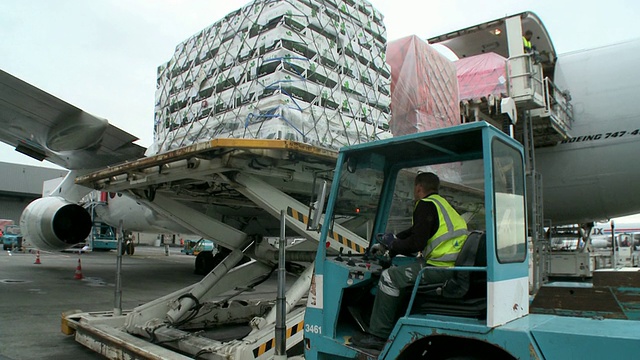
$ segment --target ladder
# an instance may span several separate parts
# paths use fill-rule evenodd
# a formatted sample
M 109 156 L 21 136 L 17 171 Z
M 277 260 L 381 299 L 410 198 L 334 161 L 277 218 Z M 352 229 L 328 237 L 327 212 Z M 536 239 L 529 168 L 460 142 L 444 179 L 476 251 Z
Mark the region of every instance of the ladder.
M 523 142 L 526 160 L 527 182 L 530 186 L 531 215 L 529 220 L 531 236 L 533 245 L 533 279 L 532 294 L 535 294 L 542 284 L 548 280 L 549 266 L 550 244 L 549 240 L 545 235 L 544 225 L 543 206 L 542 175 L 536 171 L 535 164 L 535 148 L 534 135 L 530 110 L 524 111 L 523 132 Z

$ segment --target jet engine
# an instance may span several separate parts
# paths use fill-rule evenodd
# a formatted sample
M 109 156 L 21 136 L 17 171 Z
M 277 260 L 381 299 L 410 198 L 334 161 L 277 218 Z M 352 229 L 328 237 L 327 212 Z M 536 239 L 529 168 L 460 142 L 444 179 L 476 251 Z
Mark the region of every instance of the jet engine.
M 78 204 L 72 203 L 60 197 L 46 197 L 35 200 L 28 205 L 23 212 L 20 219 L 20 228 L 25 239 L 38 249 L 54 251 L 62 250 L 84 241 L 90 233 L 92 226 L 92 221 L 88 212 Z

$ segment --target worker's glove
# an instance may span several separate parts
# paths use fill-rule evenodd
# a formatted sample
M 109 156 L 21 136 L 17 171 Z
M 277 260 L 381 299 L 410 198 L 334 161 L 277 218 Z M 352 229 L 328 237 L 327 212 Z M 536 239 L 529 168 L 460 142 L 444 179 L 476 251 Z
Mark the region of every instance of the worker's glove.
M 377 243 L 372 246 L 370 251 L 372 256 L 379 256 L 384 255 L 387 250 L 387 249 L 384 245 L 380 243 Z
M 392 233 L 388 233 L 384 234 L 378 234 L 378 243 L 383 245 L 388 249 L 392 249 L 394 243 L 396 239 L 395 235 Z

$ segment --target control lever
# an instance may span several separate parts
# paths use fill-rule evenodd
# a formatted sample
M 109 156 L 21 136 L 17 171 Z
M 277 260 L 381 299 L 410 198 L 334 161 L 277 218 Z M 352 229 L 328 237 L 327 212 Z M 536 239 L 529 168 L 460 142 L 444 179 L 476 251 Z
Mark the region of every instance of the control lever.
M 352 258 L 352 251 L 348 251 L 348 258 L 349 256 L 347 264 L 349 266 L 354 266 L 356 265 Z
M 342 255 L 344 248 L 342 247 L 339 248 L 339 253 L 337 257 L 335 259 L 336 261 L 341 262 L 343 261 Z
M 363 261 L 368 262 L 370 260 L 369 253 L 369 249 L 367 249 L 364 253 L 362 259 L 363 257 Z

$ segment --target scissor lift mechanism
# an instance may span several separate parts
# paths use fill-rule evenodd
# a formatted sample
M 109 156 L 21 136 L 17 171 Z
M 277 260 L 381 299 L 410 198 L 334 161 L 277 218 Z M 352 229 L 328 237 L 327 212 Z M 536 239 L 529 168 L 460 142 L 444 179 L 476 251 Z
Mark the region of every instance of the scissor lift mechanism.
M 286 226 L 317 245 L 319 231 L 308 228 L 310 207 L 300 199 L 311 199 L 312 189 L 317 174 L 325 174 L 324 178 L 331 178 L 337 154 L 332 151 L 300 143 L 282 140 L 217 139 L 112 167 L 76 178 L 76 184 L 102 191 L 124 193 L 202 237 L 209 239 L 233 251 L 198 283 L 140 306 L 117 317 L 112 312 L 66 314 L 62 326 L 75 335 L 76 341 L 110 358 L 182 359 L 184 353 L 204 359 L 263 359 L 272 356 L 274 347 L 275 299 L 252 300 L 247 302 L 219 301 L 220 296 L 232 290 L 252 285 L 270 274 L 277 260 L 277 251 L 266 241 L 257 241 L 247 230 L 256 228 L 255 220 L 237 221 L 242 213 L 269 215 L 279 220 L 281 210 L 286 212 Z M 310 264 L 287 292 L 287 349 L 302 341 L 304 306 L 300 304 L 309 289 L 316 247 L 303 244 L 287 247 L 287 259 Z M 235 323 L 249 323 L 253 329 L 250 334 L 240 339 L 224 342 L 211 339 L 186 330 Z M 369 242 L 337 224 L 326 246 L 336 251 L 343 248 L 356 253 L 363 253 Z M 234 206 L 229 216 L 216 205 Z M 249 256 L 253 261 L 235 267 L 244 256 Z M 208 314 L 192 319 L 195 309 Z M 205 204 L 210 204 L 217 210 L 212 212 Z

